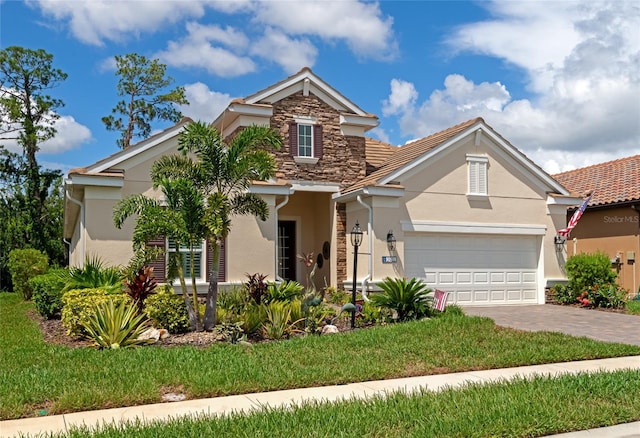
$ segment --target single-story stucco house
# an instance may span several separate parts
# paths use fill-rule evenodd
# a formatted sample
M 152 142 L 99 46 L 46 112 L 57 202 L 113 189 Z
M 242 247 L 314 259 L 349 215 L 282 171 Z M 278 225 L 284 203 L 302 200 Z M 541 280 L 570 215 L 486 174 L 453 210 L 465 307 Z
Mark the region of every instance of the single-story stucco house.
M 423 278 L 430 287 L 450 291 L 449 302 L 472 305 L 544 303 L 546 286 L 565 277 L 553 243 L 557 230 L 566 226 L 566 209 L 581 202 L 479 117 L 397 148 L 365 136 L 367 131 L 378 125 L 378 118 L 360 108 L 306 67 L 299 72 L 248 97 L 232 101 L 212 123 L 226 137 L 252 124 L 272 126 L 281 132 L 285 147 L 275 152 L 278 167 L 277 178 L 255 184 L 249 189 L 263 198 L 271 209 L 266 222 L 247 216 L 235 217 L 222 256 L 219 280 L 223 285 L 245 282 L 247 273 L 266 273 L 269 279 L 295 279 L 304 284 L 308 272 L 295 255 L 312 252 L 319 265 L 314 276 L 317 287 L 330 285 L 351 289 L 354 253 L 348 234 L 357 221 L 364 231 L 357 267 L 357 286 L 364 291 L 375 289 L 375 284 L 387 276 Z M 136 193 L 158 196 L 152 189 L 148 169 L 159 156 L 176 153 L 178 136 L 189 120 L 185 120 L 150 138 L 84 168 L 70 170 L 66 183 L 64 234 L 70 241 L 70 265 L 82 265 L 87 255 L 97 255 L 108 264 L 126 264 L 132 255 L 131 239 L 134 222 L 131 218 L 120 231 L 113 226 L 112 208 L 121 199 Z M 197 279 L 205 291 L 207 252 L 203 244 Z M 386 240 L 393 235 L 396 248 L 390 249 Z M 156 272 L 163 273 L 164 260 L 160 260 Z M 162 238 L 156 245 L 167 245 Z
M 566 244 L 566 252 L 568 256 L 580 253 L 592 253 L 600 251 L 608 255 L 612 264 L 612 268 L 618 273 L 618 284 L 635 296 L 640 290 L 640 269 L 638 257 L 640 257 L 640 155 L 636 155 L 556 174 L 554 178 L 571 191 L 577 193 L 593 192 L 591 199 L 579 222 L 571 232 L 570 238 Z M 572 215 L 571 209 L 568 214 Z

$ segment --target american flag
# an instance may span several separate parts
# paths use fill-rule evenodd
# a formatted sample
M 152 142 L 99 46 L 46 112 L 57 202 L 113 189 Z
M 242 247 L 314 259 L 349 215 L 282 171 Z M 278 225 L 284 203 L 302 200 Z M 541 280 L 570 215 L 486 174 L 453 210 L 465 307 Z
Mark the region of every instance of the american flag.
M 568 237 L 571 231 L 577 224 L 582 215 L 586 208 L 591 198 L 592 194 L 591 192 L 583 202 L 579 208 L 575 211 L 568 224 L 566 228 L 558 230 L 558 235 Z

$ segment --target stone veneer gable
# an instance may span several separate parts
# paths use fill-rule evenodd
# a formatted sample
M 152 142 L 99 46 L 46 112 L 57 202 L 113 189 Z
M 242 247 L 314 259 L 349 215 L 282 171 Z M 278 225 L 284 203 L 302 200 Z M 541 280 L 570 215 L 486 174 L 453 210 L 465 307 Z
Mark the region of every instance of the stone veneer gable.
M 342 135 L 340 128 L 340 113 L 311 93 L 305 97 L 301 91 L 273 104 L 273 115 L 270 122 L 272 127 L 279 130 L 283 139 L 283 148 L 278 151 L 274 151 L 277 163 L 277 177 L 289 180 L 302 180 L 320 182 L 338 183 L 343 188 L 352 184 L 361 179 L 365 176 L 366 163 L 365 158 L 365 141 L 364 137 Z M 294 116 L 310 116 L 315 118 L 317 122 L 323 126 L 323 151 L 322 158 L 315 164 L 297 164 L 289 150 L 289 124 L 294 120 Z

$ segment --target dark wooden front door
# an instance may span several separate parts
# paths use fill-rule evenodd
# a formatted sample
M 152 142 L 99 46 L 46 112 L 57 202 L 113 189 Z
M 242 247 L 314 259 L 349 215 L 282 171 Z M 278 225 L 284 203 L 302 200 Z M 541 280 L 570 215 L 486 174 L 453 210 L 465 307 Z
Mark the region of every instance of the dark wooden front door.
M 296 280 L 296 232 L 296 225 L 295 221 L 278 221 L 278 275 L 285 280 Z

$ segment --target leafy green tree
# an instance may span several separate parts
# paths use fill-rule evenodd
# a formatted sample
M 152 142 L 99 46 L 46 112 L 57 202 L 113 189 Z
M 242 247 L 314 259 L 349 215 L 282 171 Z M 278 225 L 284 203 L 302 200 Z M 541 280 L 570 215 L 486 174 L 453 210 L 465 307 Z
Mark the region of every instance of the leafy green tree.
M 166 65 L 161 63 L 156 59 L 150 60 L 144 56 L 133 53 L 115 57 L 117 68 L 116 74 L 119 78 L 117 87 L 118 95 L 123 97 L 112 110 L 112 114 L 101 119 L 108 130 L 121 132 L 121 137 L 117 142 L 122 149 L 127 148 L 134 137 L 147 138 L 150 134 L 152 121 L 157 119 L 178 122 L 182 116 L 175 104 L 188 104 L 185 94 L 184 87 L 176 87 L 165 93 L 161 91 L 170 86 L 174 81 L 172 77 L 166 75 Z
M 263 181 L 275 176 L 276 162 L 268 148 L 280 148 L 282 140 L 278 132 L 272 128 L 255 126 L 247 127 L 225 142 L 221 134 L 213 127 L 203 122 L 195 122 L 186 126 L 178 141 L 181 155 L 165 156 L 156 161 L 152 169 L 152 179 L 186 179 L 193 182 L 205 201 L 204 215 L 197 228 L 212 246 L 212 259 L 203 325 L 205 330 L 212 330 L 216 323 L 217 316 L 218 276 L 221 243 L 226 239 L 231 229 L 231 219 L 233 215 L 253 215 L 264 221 L 268 215 L 268 206 L 264 200 L 255 194 L 249 193 L 248 189 L 253 181 Z
M 36 155 L 42 142 L 54 137 L 56 133 L 55 122 L 58 118 L 57 110 L 64 105 L 62 101 L 46 94 L 68 77 L 62 70 L 53 67 L 53 56 L 41 49 L 34 50 L 13 46 L 0 51 L 0 141 L 17 141 L 23 152 L 22 156 L 9 152 L 0 145 L 0 184 L 3 197 L 9 196 L 14 198 L 2 200 L 13 208 L 20 204 L 21 209 L 13 212 L 23 212 L 26 208 L 26 222 L 22 228 L 23 244 L 48 252 L 48 221 L 51 217 L 46 210 L 48 196 L 55 191 L 51 189 L 61 173 L 57 171 L 42 169 L 37 161 Z

